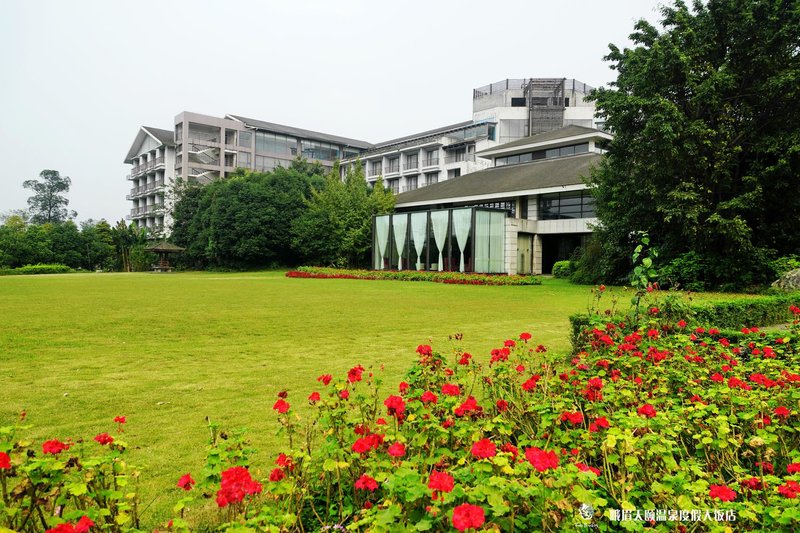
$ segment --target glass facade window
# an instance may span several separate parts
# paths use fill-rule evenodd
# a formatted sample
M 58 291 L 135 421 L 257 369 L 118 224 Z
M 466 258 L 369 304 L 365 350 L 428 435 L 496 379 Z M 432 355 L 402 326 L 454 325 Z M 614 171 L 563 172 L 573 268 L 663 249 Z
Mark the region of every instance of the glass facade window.
M 257 131 L 255 135 L 256 147 L 256 152 L 267 154 L 271 154 L 287 156 L 292 156 L 297 154 L 297 141 L 295 138 L 273 133 Z
M 252 132 L 239 132 L 238 142 L 238 146 L 246 148 L 252 148 Z
M 382 171 L 382 162 L 380 161 L 374 161 L 370 163 L 370 176 L 376 176 L 381 175 Z
M 425 184 L 428 185 L 432 185 L 437 183 L 438 182 L 438 178 L 439 172 L 434 172 L 436 173 L 429 173 L 425 174 Z
M 399 157 L 397 158 L 393 158 L 388 160 L 388 162 L 386 172 L 388 173 L 399 172 L 400 168 Z
M 379 270 L 391 269 L 406 270 L 460 271 L 465 272 L 503 273 L 505 264 L 505 212 L 470 207 L 374 216 L 373 235 L 373 268 Z
M 340 158 L 340 151 L 337 145 L 317 141 L 303 140 L 302 139 L 301 144 L 302 156 L 310 160 L 332 161 Z
M 344 148 L 343 151 L 343 158 L 348 159 L 353 158 L 358 156 L 360 152 L 356 149 L 350 148 Z
M 548 194 L 540 195 L 538 199 L 539 217 L 540 220 L 550 220 L 584 218 L 592 218 L 596 216 L 594 199 L 589 191 L 579 191 Z
M 238 152 L 238 167 L 250 169 L 251 165 L 251 154 L 248 152 Z
M 279 163 L 277 159 L 271 157 L 256 155 L 255 158 L 255 166 L 254 170 L 261 172 L 268 172 L 273 170 L 277 167 Z
M 572 145 L 545 150 L 541 150 L 508 156 L 495 158 L 495 167 L 528 162 L 535 160 L 548 159 L 568 156 L 589 152 L 589 143 L 582 143 L 580 144 Z
M 418 168 L 418 154 L 416 153 L 405 154 L 405 169 L 414 169 Z
M 418 187 L 418 176 L 408 176 L 410 177 L 406 177 L 406 185 L 405 190 L 408 191 L 416 190 Z

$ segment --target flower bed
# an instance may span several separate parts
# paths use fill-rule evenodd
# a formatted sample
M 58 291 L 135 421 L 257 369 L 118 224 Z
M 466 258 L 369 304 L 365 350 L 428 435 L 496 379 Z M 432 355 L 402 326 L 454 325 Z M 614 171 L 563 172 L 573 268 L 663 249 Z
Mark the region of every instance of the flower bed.
M 432 530 L 573 531 L 577 529 L 677 531 L 796 531 L 800 526 L 800 370 L 800 319 L 788 331 L 767 333 L 749 327 L 735 343 L 721 336 L 716 328 L 661 323 L 651 314 L 638 325 L 611 323 L 589 328 L 578 353 L 563 366 L 527 332 L 501 342 L 490 354 L 474 356 L 464 350 L 460 334 L 455 335 L 453 352 L 445 355 L 424 344 L 417 348 L 418 361 L 388 395 L 383 392 L 377 371 L 358 365 L 342 376 L 322 374 L 304 391 L 280 392 L 272 407 L 287 440 L 287 448 L 274 455 L 269 473 L 249 468 L 253 453 L 242 436 L 212 426 L 206 466 L 194 473 L 177 472 L 172 490 L 183 495 L 175 507 L 178 516 L 165 526 L 173 530 L 201 529 L 279 531 L 358 530 Z M 84 445 L 106 450 L 98 459 L 72 453 L 72 443 L 45 441 L 41 451 L 3 427 L 0 431 L 0 477 L 3 487 L 0 527 L 20 528 L 19 519 L 38 520 L 32 529 L 89 530 L 88 520 L 114 530 L 132 529 L 136 498 L 110 486 L 128 480 L 118 456 L 125 447 L 105 432 Z M 127 504 L 122 524 L 111 526 L 107 514 Z M 296 402 L 307 403 L 313 412 L 306 422 L 296 414 Z M 790 307 L 795 317 L 800 317 L 800 307 Z M 111 494 L 118 500 L 93 500 Z M 38 506 L 42 516 L 26 510 Z
M 411 281 L 425 281 L 452 284 L 481 285 L 506 285 L 510 286 L 531 285 L 541 285 L 541 279 L 536 276 L 511 276 L 503 274 L 483 274 L 452 272 L 420 271 L 409 270 L 405 271 L 393 271 L 353 270 L 318 267 L 301 267 L 297 269 L 286 273 L 286 277 L 297 278 L 345 279 Z

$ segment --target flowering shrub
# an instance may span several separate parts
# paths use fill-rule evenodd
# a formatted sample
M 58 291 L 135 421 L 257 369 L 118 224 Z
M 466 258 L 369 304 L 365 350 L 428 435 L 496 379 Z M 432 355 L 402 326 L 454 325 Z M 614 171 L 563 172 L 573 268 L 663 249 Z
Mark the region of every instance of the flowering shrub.
M 30 427 L 25 425 L 24 412 L 16 425 L 0 427 L 0 531 L 44 531 L 56 533 L 84 533 L 93 529 L 115 532 L 134 530 L 139 528 L 138 503 L 135 487 L 139 473 L 128 466 L 123 458 L 127 444 L 103 431 L 92 439 L 65 440 L 50 439 L 39 445 L 24 439 L 20 434 Z M 117 417 L 118 433 L 122 432 L 125 417 Z
M 452 272 L 420 271 L 409 270 L 405 271 L 392 271 L 352 270 L 317 267 L 301 267 L 297 269 L 286 273 L 286 277 L 297 278 L 349 279 L 384 280 L 413 281 L 426 281 L 450 284 L 518 286 L 522 285 L 541 285 L 541 278 L 534 276 L 521 276 L 517 275 L 511 276 L 503 274 L 483 274 Z
M 242 526 L 260 530 L 473 530 L 566 531 L 590 524 L 602 531 L 632 530 L 675 531 L 695 525 L 673 515 L 646 523 L 610 517 L 609 510 L 721 510 L 736 514 L 735 530 L 791 531 L 800 528 L 800 431 L 800 373 L 800 325 L 796 321 L 791 330 L 768 334 L 750 327 L 737 344 L 719 336 L 719 330 L 674 323 L 668 336 L 652 314 L 636 326 L 614 323 L 588 329 L 580 350 L 561 366 L 527 332 L 497 344 L 501 346 L 483 357 L 467 354 L 458 343 L 448 357 L 425 344 L 417 347 L 418 360 L 399 386 L 384 394 L 375 374 L 359 365 L 343 376 L 322 375 L 315 381 L 312 419 L 301 427 L 286 395 L 287 410 L 275 409 L 290 444 L 275 460 L 275 467 L 248 504 L 227 515 L 221 529 Z M 220 477 L 207 479 L 206 493 L 220 489 Z M 237 454 L 230 463 L 245 467 L 247 458 Z M 705 522 L 703 528 L 723 530 L 725 525 Z

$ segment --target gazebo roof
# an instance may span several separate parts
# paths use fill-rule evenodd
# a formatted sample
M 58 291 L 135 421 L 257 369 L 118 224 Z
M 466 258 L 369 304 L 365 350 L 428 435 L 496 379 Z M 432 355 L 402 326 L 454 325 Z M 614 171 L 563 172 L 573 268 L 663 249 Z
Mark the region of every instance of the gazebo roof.
M 165 240 L 151 246 L 146 247 L 144 250 L 149 252 L 162 253 L 176 253 L 185 251 L 185 248 L 175 245 Z

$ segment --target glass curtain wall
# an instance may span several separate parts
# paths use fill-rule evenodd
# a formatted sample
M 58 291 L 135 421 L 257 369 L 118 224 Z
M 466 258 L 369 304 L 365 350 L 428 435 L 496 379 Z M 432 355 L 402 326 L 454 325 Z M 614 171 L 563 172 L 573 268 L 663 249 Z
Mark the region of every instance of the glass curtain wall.
M 383 215 L 374 217 L 373 252 L 373 268 L 378 269 L 453 271 L 489 273 L 503 273 L 505 264 L 504 249 L 506 213 L 496 210 L 469 207 L 452 209 Z

